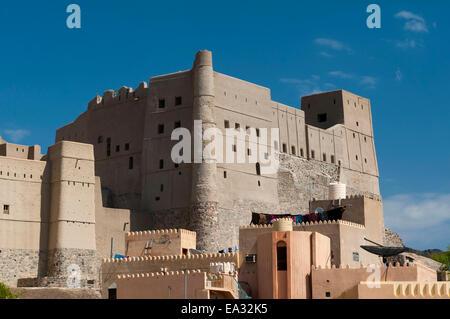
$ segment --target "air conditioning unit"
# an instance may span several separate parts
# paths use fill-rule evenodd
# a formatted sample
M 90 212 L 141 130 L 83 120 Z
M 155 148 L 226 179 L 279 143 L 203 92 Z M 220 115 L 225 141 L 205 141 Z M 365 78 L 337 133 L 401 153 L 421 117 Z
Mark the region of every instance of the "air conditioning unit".
M 250 255 L 246 255 L 245 258 L 245 262 L 250 263 L 256 263 L 256 254 L 248 254 Z

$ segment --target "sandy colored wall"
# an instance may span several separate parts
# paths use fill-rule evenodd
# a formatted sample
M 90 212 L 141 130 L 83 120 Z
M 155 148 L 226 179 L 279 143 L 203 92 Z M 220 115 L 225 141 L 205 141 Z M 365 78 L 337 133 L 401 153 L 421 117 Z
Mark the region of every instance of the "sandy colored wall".
M 108 259 L 103 262 L 101 269 L 101 279 L 102 295 L 106 296 L 107 291 L 106 290 L 114 281 L 118 274 L 132 274 L 152 272 L 159 272 L 162 268 L 166 268 L 169 271 L 180 271 L 185 269 L 192 270 L 198 269 L 206 271 L 209 271 L 211 262 L 233 262 L 236 266 L 238 263 L 238 255 L 235 253 L 229 253 L 225 254 L 191 255 L 183 256 L 179 255 L 175 256 L 136 257 L 134 257 L 127 259 L 118 259 L 114 260 Z
M 196 233 L 182 229 L 172 229 L 168 230 L 162 230 L 138 232 L 127 233 L 125 236 L 126 246 L 126 256 L 152 256 L 175 255 L 183 255 L 183 249 L 185 249 L 187 254 L 189 253 L 189 249 L 196 249 Z M 147 244 L 152 250 L 145 250 Z
M 384 238 L 384 223 L 382 202 L 380 197 L 372 196 L 354 196 L 350 195 L 345 199 L 341 199 L 341 205 L 347 206 L 342 219 L 357 224 L 363 225 L 365 229 L 365 237 L 368 239 L 380 244 L 383 244 Z M 338 205 L 338 201 L 326 200 L 318 200 L 311 203 L 311 210 L 314 211 L 320 207 L 326 210 L 330 209 Z M 373 245 L 372 243 L 365 241 L 360 245 Z
M 117 299 L 185 299 L 185 274 L 165 275 L 158 275 L 150 274 L 139 277 L 121 278 L 116 280 L 117 288 Z M 209 298 L 209 293 L 205 290 L 206 280 L 206 273 L 202 272 L 203 273 L 192 273 L 186 274 L 186 298 L 191 299 L 205 299 Z
M 378 283 L 379 287 L 374 289 L 371 285 L 372 283 L 363 282 L 358 285 L 358 299 L 450 299 L 450 285 L 446 282 L 418 282 L 415 281 L 411 282 L 384 282 Z
M 96 177 L 95 192 L 95 218 L 96 222 L 95 226 L 96 236 L 96 243 L 97 257 L 99 260 L 99 265 L 101 265 L 101 259 L 114 257 L 115 254 L 119 254 L 124 255 L 126 251 L 125 237 L 125 233 L 130 230 L 130 210 L 116 209 L 103 207 L 101 188 L 101 181 L 99 177 Z M 112 245 L 112 257 L 111 254 L 111 238 L 113 242 Z
M 436 271 L 432 277 L 432 270 L 427 270 L 428 276 L 423 276 L 424 266 L 417 264 L 411 265 L 410 264 L 403 266 L 377 267 L 371 268 L 366 267 L 352 268 L 345 266 L 341 268 L 321 269 L 312 269 L 312 298 L 316 299 L 331 298 L 337 299 L 358 298 L 358 283 L 366 281 L 374 282 L 383 281 L 427 281 L 431 282 L 436 280 Z M 328 291 L 331 297 L 325 296 Z

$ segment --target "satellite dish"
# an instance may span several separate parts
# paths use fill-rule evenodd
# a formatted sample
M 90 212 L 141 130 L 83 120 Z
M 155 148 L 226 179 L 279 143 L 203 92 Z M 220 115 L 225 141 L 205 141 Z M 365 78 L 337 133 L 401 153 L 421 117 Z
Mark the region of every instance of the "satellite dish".
M 319 207 L 315 210 L 315 214 L 323 213 L 324 211 L 324 209 L 320 207 Z

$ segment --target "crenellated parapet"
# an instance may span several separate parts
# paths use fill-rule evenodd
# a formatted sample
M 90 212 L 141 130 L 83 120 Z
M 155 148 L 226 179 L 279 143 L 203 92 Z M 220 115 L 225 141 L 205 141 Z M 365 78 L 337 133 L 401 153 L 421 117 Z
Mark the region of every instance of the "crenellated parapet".
M 144 240 L 153 238 L 156 236 L 165 235 L 163 234 L 170 235 L 182 235 L 196 238 L 196 234 L 195 232 L 184 229 L 162 229 L 160 230 L 136 231 L 137 232 L 127 232 L 125 235 L 125 239 L 128 240 Z
M 230 262 L 234 261 L 239 256 L 235 251 L 230 253 L 220 253 L 198 254 L 179 255 L 161 256 L 137 256 L 126 258 L 107 258 L 103 259 L 103 263 L 106 264 L 116 263 L 120 264 L 122 263 L 126 264 L 135 263 L 150 263 L 159 264 L 162 262 L 173 263 L 177 263 L 182 261 L 191 260 L 193 261 L 198 260 L 208 262 Z
M 375 282 L 365 281 L 358 284 L 358 297 L 362 299 L 380 299 L 378 298 L 387 299 L 450 299 L 450 286 L 449 282 L 436 282 L 400 281 L 394 282 L 396 281 Z M 373 287 L 377 287 L 377 289 L 373 289 Z
M 382 202 L 382 198 L 380 195 L 374 194 L 354 194 L 352 195 L 348 195 L 347 194 L 346 199 L 362 199 L 366 198 Z
M 371 269 L 375 268 L 384 269 L 390 268 L 388 269 L 408 270 L 413 269 L 428 268 L 420 264 L 414 263 L 406 263 L 402 265 L 398 263 L 390 263 L 386 266 L 374 265 L 369 265 L 359 264 L 359 267 L 351 266 L 347 264 L 342 264 L 337 266 L 333 264 L 329 267 L 314 266 L 313 264 L 312 269 L 315 270 L 328 270 L 333 269 L 338 270 L 359 269 Z
M 364 225 L 359 224 L 343 220 L 325 220 L 327 221 L 308 222 L 296 223 L 292 222 L 293 224 L 294 230 L 303 230 L 303 227 L 313 226 L 324 225 L 345 225 L 361 229 L 365 229 Z M 271 229 L 273 228 L 273 225 L 269 224 L 265 224 L 261 225 L 250 225 L 240 226 L 240 229 L 262 229 L 266 228 Z
M 128 274 L 123 274 L 117 275 L 116 279 L 138 279 L 152 277 L 156 277 L 167 276 L 165 277 L 173 276 L 186 275 L 195 274 L 199 274 L 203 273 L 206 274 L 206 278 L 210 280 L 223 279 L 223 278 L 233 276 L 231 277 L 237 278 L 237 272 L 231 273 L 233 274 L 228 274 L 209 272 L 199 269 L 191 269 L 193 270 L 179 271 L 168 271 L 144 273 Z
M 98 96 L 94 97 L 88 104 L 88 109 L 96 108 L 97 107 L 106 106 L 118 103 L 133 101 L 139 101 L 145 94 L 145 90 L 149 87 L 145 81 L 140 83 L 140 85 L 134 90 L 131 88 L 123 86 L 117 91 L 109 89 L 104 92 L 102 97 Z

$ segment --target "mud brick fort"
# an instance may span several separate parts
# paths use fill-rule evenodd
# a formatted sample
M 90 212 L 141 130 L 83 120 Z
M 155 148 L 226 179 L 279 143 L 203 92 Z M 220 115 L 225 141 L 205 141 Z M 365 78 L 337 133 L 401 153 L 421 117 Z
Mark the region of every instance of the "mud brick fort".
M 57 130 L 54 144 L 44 156 L 39 146 L 16 145 L 0 139 L 0 274 L 0 280 L 14 286 L 66 286 L 69 265 L 79 265 L 82 286 L 100 288 L 104 297 L 111 295 L 121 298 L 240 298 L 328 298 L 345 297 L 352 298 L 430 296 L 448 297 L 450 286 L 436 281 L 436 272 L 421 265 L 384 265 L 379 257 L 360 248 L 369 241 L 383 244 L 385 232 L 370 104 L 369 100 L 343 90 L 320 93 L 302 97 L 300 109 L 272 101 L 270 89 L 213 71 L 212 52 L 198 51 L 191 70 L 153 77 L 133 90 L 127 87 L 106 91 L 89 102 L 86 111 L 71 123 Z M 228 129 L 279 129 L 279 139 L 272 144 L 270 138 L 256 140 L 279 159 L 279 168 L 272 174 L 260 173 L 264 163 L 224 163 L 204 160 L 200 163 L 174 163 L 171 158 L 172 147 L 178 142 L 171 140 L 172 129 L 183 127 L 193 132 L 194 120 L 201 120 L 203 132 L 209 128 Z M 252 212 L 276 215 L 297 215 L 343 207 L 347 208 L 341 219 L 297 223 L 285 218 L 277 219 L 269 225 L 251 225 Z M 370 290 L 368 264 L 376 265 L 381 271 L 380 289 Z M 250 156 L 251 142 L 244 134 L 245 155 Z M 237 251 L 218 253 L 229 247 L 238 247 Z M 233 144 L 226 152 L 237 152 Z M 183 285 L 189 281 L 189 290 Z

